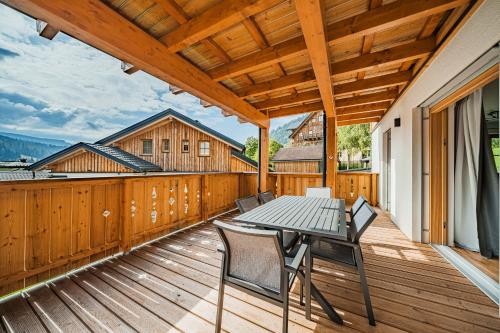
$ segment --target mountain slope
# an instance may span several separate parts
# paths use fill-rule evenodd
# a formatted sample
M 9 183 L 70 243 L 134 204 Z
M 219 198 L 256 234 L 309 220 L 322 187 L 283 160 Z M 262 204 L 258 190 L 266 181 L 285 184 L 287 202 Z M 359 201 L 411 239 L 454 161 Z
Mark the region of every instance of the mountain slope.
M 0 134 L 0 161 L 15 161 L 25 157 L 28 161 L 33 162 L 48 156 L 67 147 L 69 144 L 61 140 L 54 140 L 52 141 L 64 143 L 64 145 L 47 144 L 42 142 L 45 140 L 50 140 L 47 142 L 52 142 L 51 139 L 46 139 L 40 138 L 41 142 L 35 142 L 35 137 L 28 137 L 30 141 L 5 136 Z M 21 134 L 19 137 L 23 137 Z
M 72 144 L 68 142 L 63 140 L 36 137 L 25 135 L 6 132 L 0 132 L 0 136 L 6 137 L 23 141 L 31 142 L 40 143 L 48 145 L 59 146 L 65 147 L 70 145 Z
M 270 135 L 271 138 L 274 139 L 283 145 L 286 145 L 289 141 L 289 136 L 291 132 L 290 129 L 293 129 L 297 127 L 308 115 L 309 114 L 306 114 L 289 122 L 275 129 L 271 130 Z

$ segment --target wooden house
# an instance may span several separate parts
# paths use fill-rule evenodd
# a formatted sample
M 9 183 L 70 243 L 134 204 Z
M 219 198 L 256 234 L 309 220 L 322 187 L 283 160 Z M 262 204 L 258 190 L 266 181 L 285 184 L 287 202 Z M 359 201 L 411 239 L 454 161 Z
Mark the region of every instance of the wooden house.
M 244 155 L 244 145 L 194 120 L 171 109 L 168 109 L 94 143 L 77 143 L 30 166 L 30 170 L 38 171 L 48 169 L 54 172 L 71 173 L 91 173 L 157 172 L 235 172 L 256 171 L 257 164 Z
M 323 117 L 322 112 L 312 112 L 302 121 L 297 128 L 293 129 L 289 137 L 291 146 L 301 146 L 314 145 L 322 142 L 323 138 Z

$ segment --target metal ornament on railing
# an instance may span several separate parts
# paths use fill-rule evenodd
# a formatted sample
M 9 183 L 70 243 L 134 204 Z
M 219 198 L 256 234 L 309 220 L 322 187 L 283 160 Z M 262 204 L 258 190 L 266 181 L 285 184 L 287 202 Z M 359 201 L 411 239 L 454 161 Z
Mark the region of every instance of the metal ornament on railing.
M 107 220 L 107 217 L 111 215 L 111 212 L 107 210 L 104 210 L 102 214 Z
M 131 200 L 131 216 L 132 218 L 136 216 L 135 215 L 137 209 L 135 205 L 136 201 L 135 203 L 135 200 Z
M 156 202 L 157 195 L 156 191 L 156 187 L 153 187 L 152 190 L 152 206 L 151 219 L 153 224 L 155 224 L 157 220 Z
M 187 196 L 188 190 L 187 183 L 186 183 L 184 188 L 185 198 L 184 197 L 185 201 L 184 208 L 184 213 L 187 214 L 188 212 L 189 205 L 188 204 L 188 194 Z

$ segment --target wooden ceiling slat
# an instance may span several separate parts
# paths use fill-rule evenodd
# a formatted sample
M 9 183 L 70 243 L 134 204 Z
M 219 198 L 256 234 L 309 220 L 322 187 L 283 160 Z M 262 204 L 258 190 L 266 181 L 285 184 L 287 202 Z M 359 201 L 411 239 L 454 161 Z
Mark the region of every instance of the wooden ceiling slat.
M 376 117 L 380 117 L 384 115 L 384 111 L 383 110 L 380 110 L 376 111 L 371 111 L 367 112 L 350 114 L 346 115 L 338 115 L 337 117 L 337 121 L 344 121 L 361 119 L 366 118 Z
M 312 101 L 322 99 L 318 90 L 312 90 L 314 91 L 309 91 L 302 93 L 285 96 L 266 100 L 264 101 L 253 104 L 257 109 L 265 109 L 295 104 L 299 103 Z
M 342 84 L 336 85 L 335 90 L 336 96 L 355 93 L 363 91 L 375 89 L 380 88 L 385 88 L 399 85 L 404 84 L 411 80 L 412 74 L 408 71 L 404 72 L 399 72 L 375 77 Z
M 396 90 L 388 90 L 390 91 L 385 91 L 369 94 L 336 100 L 336 107 L 339 111 L 343 108 L 353 106 L 367 104 L 377 102 L 387 101 L 392 100 L 396 98 L 398 94 Z
M 323 106 L 322 102 L 317 102 L 315 103 L 307 104 L 299 106 L 283 108 L 275 110 L 273 110 L 268 112 L 269 118 L 275 118 L 294 115 L 311 112 L 321 111 L 323 110 Z
M 410 60 L 418 59 L 426 56 L 434 50 L 436 44 L 434 38 L 428 38 L 426 39 L 380 51 L 359 56 L 360 57 L 344 60 L 336 63 L 335 62 L 332 71 L 333 76 L 375 69 L 381 66 L 390 66 L 391 64 L 400 63 Z
M 189 17 L 182 8 L 182 7 L 177 4 L 175 0 L 155 0 L 155 1 L 164 11 L 175 19 L 179 24 L 183 24 L 187 22 L 189 18 Z
M 337 126 L 346 126 L 358 124 L 362 124 L 374 122 L 378 122 L 380 121 L 382 117 L 380 116 L 374 116 L 376 117 L 371 117 L 359 119 L 352 120 L 340 121 L 337 122 Z
M 386 110 L 390 105 L 391 104 L 388 100 L 383 102 L 379 102 L 367 104 L 352 106 L 347 107 L 338 109 L 338 115 L 346 115 L 362 113 L 372 111 Z
M 278 4 L 282 0 L 224 0 L 204 12 L 200 15 L 193 18 L 181 25 L 175 30 L 160 39 L 165 42 L 171 52 L 178 52 L 202 40 L 243 21 L 247 17 L 258 13 Z
M 295 3 L 305 41 L 321 97 L 324 108 L 323 109 L 328 117 L 333 117 L 335 114 L 335 108 L 333 87 L 330 66 L 329 52 L 326 41 L 325 34 L 325 23 L 323 15 L 323 11 L 320 0 L 309 0 L 305 1 L 296 1 Z
M 346 41 L 357 39 L 365 35 L 370 34 L 426 17 L 449 10 L 466 3 L 466 0 L 429 0 L 425 1 L 417 0 L 401 0 L 369 11 L 351 18 L 334 23 L 328 26 L 327 31 L 327 37 L 329 45 L 333 45 L 348 42 Z M 229 64 L 217 67 L 209 71 L 209 75 L 216 80 L 222 80 L 269 66 L 277 62 L 281 62 L 304 54 L 308 51 L 303 36 L 298 36 L 265 49 L 243 57 Z
M 269 121 L 266 116 L 238 97 L 228 89 L 210 79 L 208 75 L 178 55 L 169 51 L 167 47 L 123 17 L 107 5 L 99 1 L 86 0 L 74 1 L 54 0 L 50 1 L 36 0 L 4 0 L 8 5 L 20 11 L 52 24 L 69 35 L 77 37 L 83 42 L 125 61 L 133 64 L 164 81 L 172 84 L 216 106 L 229 110 L 235 115 L 262 127 L 269 127 Z
M 240 97 L 256 96 L 279 90 L 290 88 L 309 82 L 315 81 L 314 71 L 309 70 L 308 71 L 287 75 L 283 77 L 276 79 L 256 84 L 252 86 L 245 87 L 237 91 L 237 95 Z

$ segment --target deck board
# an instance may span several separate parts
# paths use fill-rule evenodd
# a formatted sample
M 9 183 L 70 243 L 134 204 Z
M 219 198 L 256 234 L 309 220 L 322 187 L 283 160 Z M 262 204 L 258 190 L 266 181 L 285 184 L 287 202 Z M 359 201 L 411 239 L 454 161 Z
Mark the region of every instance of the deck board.
M 213 225 L 206 223 L 148 245 L 122 256 L 30 292 L 26 298 L 18 297 L 0 305 L 0 313 L 4 327 L 0 326 L 0 332 L 8 326 L 16 332 L 29 331 L 57 331 L 57 326 L 64 331 L 104 331 L 123 332 L 135 330 L 145 332 L 213 332 L 215 320 L 221 256 L 216 250 L 221 244 Z M 303 308 L 298 303 L 298 285 L 294 286 L 291 300 L 289 332 L 499 332 L 500 322 L 496 305 L 483 294 L 428 245 L 410 242 L 389 220 L 386 214 L 379 212 L 379 216 L 361 239 L 365 260 L 365 266 L 377 323 L 377 327 L 369 327 L 358 275 L 354 269 L 319 260 L 315 260 L 314 282 L 343 318 L 346 325 L 338 326 L 330 321 L 314 301 L 312 321 L 306 320 Z M 228 332 L 281 332 L 281 308 L 229 287 L 226 290 L 222 328 Z M 229 213 L 219 219 L 231 220 Z

